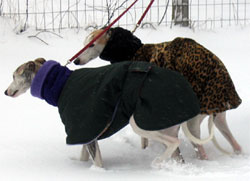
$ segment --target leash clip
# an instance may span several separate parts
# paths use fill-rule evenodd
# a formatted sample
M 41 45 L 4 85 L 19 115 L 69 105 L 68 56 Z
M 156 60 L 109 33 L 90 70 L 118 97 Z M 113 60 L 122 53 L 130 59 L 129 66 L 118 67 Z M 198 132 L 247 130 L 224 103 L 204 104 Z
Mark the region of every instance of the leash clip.
M 65 67 L 71 63 L 70 59 L 69 61 L 68 59 L 65 65 L 64 64 Z

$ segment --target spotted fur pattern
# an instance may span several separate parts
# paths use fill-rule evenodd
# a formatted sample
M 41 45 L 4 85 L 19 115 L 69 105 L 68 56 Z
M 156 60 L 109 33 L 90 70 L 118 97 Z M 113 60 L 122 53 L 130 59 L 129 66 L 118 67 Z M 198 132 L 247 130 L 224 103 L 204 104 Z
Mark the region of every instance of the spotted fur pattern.
M 234 85 L 226 68 L 219 58 L 211 52 L 193 40 L 186 38 L 177 38 L 170 42 L 166 42 L 158 44 L 145 44 L 140 48 L 138 49 L 136 53 L 132 59 L 134 61 L 146 61 L 154 63 L 159 66 L 171 69 L 179 72 L 188 79 L 192 86 L 200 101 L 201 113 L 208 114 L 212 114 L 221 112 L 238 107 L 241 103 L 241 100 L 236 91 Z

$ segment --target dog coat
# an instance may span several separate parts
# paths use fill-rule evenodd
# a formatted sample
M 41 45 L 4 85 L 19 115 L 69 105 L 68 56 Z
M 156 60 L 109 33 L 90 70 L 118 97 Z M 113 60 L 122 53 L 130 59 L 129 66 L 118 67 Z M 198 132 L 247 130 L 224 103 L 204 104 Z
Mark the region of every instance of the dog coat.
M 65 126 L 67 136 L 66 140 L 67 144 L 86 144 L 98 139 L 103 139 L 112 135 L 127 125 L 130 118 L 133 114 L 137 125 L 144 130 L 160 130 L 184 122 L 200 113 L 198 100 L 191 87 L 184 77 L 178 73 L 170 70 L 160 68 L 145 62 L 127 62 L 119 63 L 98 68 L 84 68 L 72 71 L 65 67 L 54 61 L 48 61 L 40 68 L 33 81 L 31 87 L 31 94 L 36 97 L 43 99 L 53 106 L 57 106 L 62 121 Z
M 172 41 L 155 44 L 142 44 L 140 40 L 129 31 L 122 28 L 118 27 L 109 29 L 111 35 L 105 47 L 101 53 L 100 58 L 114 63 L 124 61 L 144 61 L 156 64 L 158 66 L 179 72 L 189 81 L 200 102 L 201 114 L 212 114 L 226 111 L 227 110 L 236 108 L 240 105 L 242 101 L 236 91 L 232 80 L 226 68 L 222 62 L 218 57 L 201 45 L 191 39 L 185 38 L 177 38 Z

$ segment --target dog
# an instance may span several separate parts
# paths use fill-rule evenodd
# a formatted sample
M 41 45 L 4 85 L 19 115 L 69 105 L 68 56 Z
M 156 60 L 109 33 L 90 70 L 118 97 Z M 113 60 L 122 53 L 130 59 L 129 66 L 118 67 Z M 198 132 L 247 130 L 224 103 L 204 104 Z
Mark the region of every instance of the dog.
M 236 91 L 234 85 L 226 68 L 219 58 L 200 44 L 191 39 L 185 38 L 177 38 L 172 41 L 155 44 L 144 44 L 135 36 L 129 31 L 120 27 L 111 28 L 111 29 L 96 41 L 73 62 L 77 65 L 83 65 L 87 63 L 98 56 L 102 59 L 114 63 L 124 61 L 144 61 L 153 63 L 160 67 L 167 68 L 179 72 L 184 76 L 185 76 L 192 86 L 194 91 L 200 100 L 201 114 L 198 119 L 187 122 L 190 131 L 195 137 L 200 138 L 200 125 L 203 119 L 208 115 L 214 115 L 214 122 L 216 126 L 233 147 L 234 153 L 239 154 L 243 151 L 238 143 L 232 134 L 227 124 L 226 117 L 226 110 L 235 109 L 241 104 L 241 100 Z M 208 157 L 202 145 L 193 143 L 198 158 L 207 160 Z M 85 40 L 85 44 L 87 44 L 97 36 L 104 29 L 100 29 L 92 32 Z M 147 146 L 147 140 L 143 139 L 142 140 L 143 149 Z M 215 137 L 214 137 L 212 142 L 216 142 Z
M 157 141 L 163 144 L 167 147 L 166 151 L 152 162 L 158 164 L 171 157 L 179 145 L 180 141 L 176 134 L 180 124 L 187 121 L 197 119 L 200 112 L 199 102 L 191 87 L 184 77 L 178 73 L 157 67 L 149 63 L 139 62 L 128 62 L 97 68 L 88 68 L 72 71 L 65 67 L 54 61 L 46 61 L 42 58 L 35 59 L 19 66 L 13 74 L 13 81 L 5 92 L 6 95 L 14 98 L 24 93 L 30 88 L 33 96 L 43 99 L 50 104 L 58 107 L 61 119 L 64 124 L 67 135 L 67 144 L 84 144 L 81 157 L 81 160 L 88 160 L 89 153 L 92 157 L 95 165 L 99 167 L 103 166 L 101 155 L 97 140 L 106 138 L 114 134 L 129 123 L 135 133 L 145 138 Z M 162 103 L 155 100 L 161 98 Z M 99 121 L 93 125 L 94 120 Z M 156 91 L 154 96 L 152 90 Z M 98 114 L 92 111 L 96 110 Z M 93 79 L 89 80 L 90 76 Z M 95 126 L 98 129 L 94 130 Z M 120 76 L 117 77 L 118 72 Z M 173 81 L 176 83 L 174 86 Z

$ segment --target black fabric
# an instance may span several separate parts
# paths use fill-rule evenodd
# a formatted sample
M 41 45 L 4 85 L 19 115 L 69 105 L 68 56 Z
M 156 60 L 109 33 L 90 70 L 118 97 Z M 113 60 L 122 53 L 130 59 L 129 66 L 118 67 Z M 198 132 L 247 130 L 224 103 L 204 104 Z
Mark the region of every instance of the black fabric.
M 148 76 L 145 80 L 141 89 L 139 97 L 136 103 L 136 109 L 135 107 L 134 117 L 137 125 L 141 128 L 145 130 L 151 130 L 151 131 L 164 129 L 181 123 L 195 116 L 200 113 L 200 108 L 198 99 L 193 91 L 191 85 L 187 81 L 180 73 L 166 69 L 161 68 L 153 66 L 151 71 L 149 72 Z
M 74 71 L 69 78 L 63 90 L 58 103 L 59 112 L 63 123 L 64 123 L 67 136 L 66 140 L 67 144 L 85 144 L 90 142 L 97 138 L 111 120 L 115 106 L 121 95 L 122 89 L 129 64 L 124 62 L 122 65 L 118 64 L 117 66 L 107 66 L 99 68 L 85 68 Z M 120 109 L 116 112 L 118 116 L 106 134 L 107 137 L 115 133 L 128 124 L 128 118 Z
M 127 125 L 130 117 L 133 113 L 136 122 L 140 128 L 147 130 L 160 130 L 183 122 L 197 115 L 200 111 L 198 101 L 188 82 L 178 73 L 157 67 L 149 63 L 143 62 L 125 62 L 114 64 L 99 68 L 85 68 L 74 71 L 71 75 L 66 83 L 59 99 L 58 106 L 60 115 L 65 127 L 67 135 L 67 144 L 85 144 L 97 139 L 103 139 L 109 137 Z M 118 104 L 117 111 L 113 121 L 109 128 L 100 136 L 101 133 L 111 121 L 115 108 Z M 119 104 L 116 103 L 120 100 Z
M 53 67 L 53 68 L 49 73 L 43 84 L 44 86 L 42 90 L 42 96 L 48 104 L 50 104 L 54 106 L 57 106 L 57 104 L 60 94 L 65 83 L 72 72 L 67 67 L 63 67 L 58 64 L 57 66 Z
M 116 62 L 129 60 L 133 57 L 136 52 L 143 44 L 142 44 L 140 39 L 139 39 L 135 36 L 129 31 L 119 27 L 115 27 L 117 28 L 111 28 L 108 33 L 110 34 L 110 37 L 104 49 L 100 55 L 100 58 L 104 60 L 110 61 L 111 63 Z

